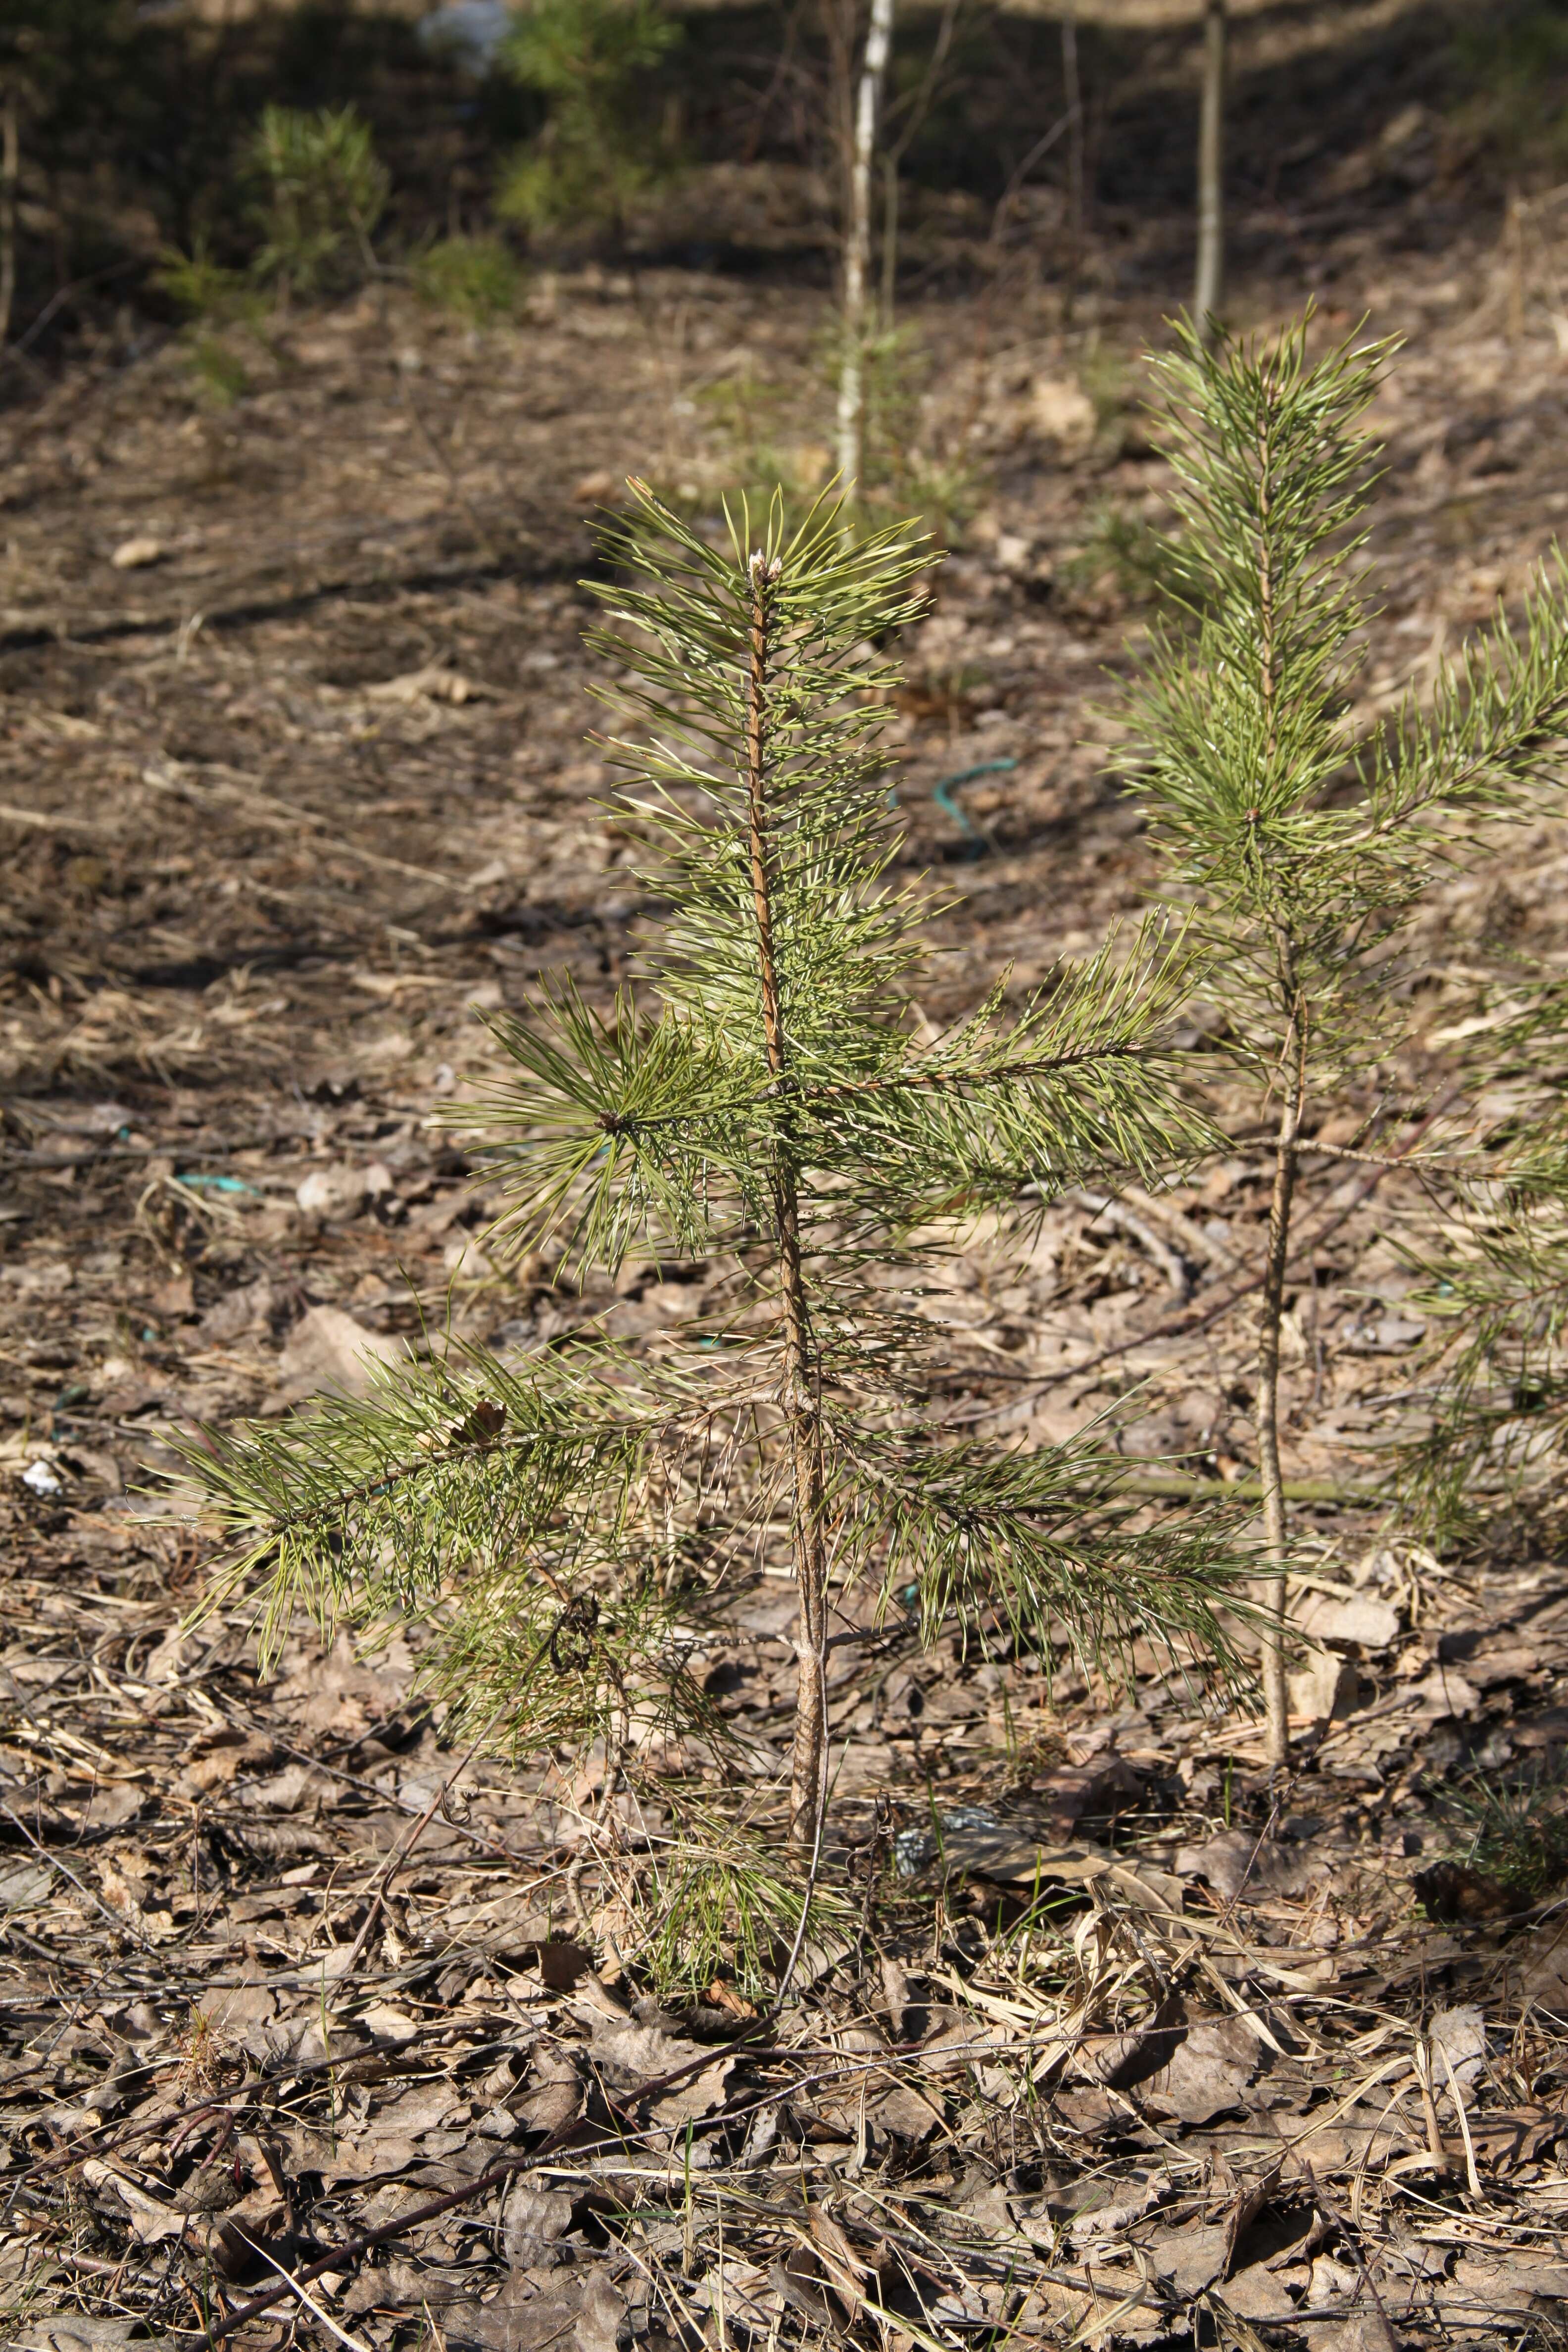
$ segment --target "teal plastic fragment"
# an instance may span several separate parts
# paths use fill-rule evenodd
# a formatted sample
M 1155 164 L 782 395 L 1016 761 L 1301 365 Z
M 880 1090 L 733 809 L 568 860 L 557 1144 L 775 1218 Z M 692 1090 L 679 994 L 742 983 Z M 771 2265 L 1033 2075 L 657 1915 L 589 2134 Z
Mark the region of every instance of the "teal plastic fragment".
M 932 790 L 932 798 L 953 820 L 973 846 L 971 855 L 984 855 L 992 845 L 989 838 L 952 795 L 959 786 L 987 774 L 1015 771 L 1019 764 L 1016 757 L 1000 757 L 973 765 L 942 779 Z

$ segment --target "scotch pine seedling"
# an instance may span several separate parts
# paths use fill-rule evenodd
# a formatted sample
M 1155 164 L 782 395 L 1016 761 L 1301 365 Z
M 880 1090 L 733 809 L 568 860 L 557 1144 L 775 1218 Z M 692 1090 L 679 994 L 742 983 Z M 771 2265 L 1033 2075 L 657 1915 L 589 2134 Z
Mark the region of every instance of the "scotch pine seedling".
M 1156 627 L 1145 677 L 1133 700 L 1139 782 L 1178 891 L 1197 908 L 1197 934 L 1210 951 L 1205 985 L 1228 1016 L 1228 1040 L 1274 1124 L 1273 1180 L 1258 1356 L 1255 1419 L 1268 1550 L 1280 1613 L 1285 1597 L 1286 1528 L 1279 1452 L 1279 1381 L 1297 1168 L 1315 1109 L 1331 1091 L 1397 1048 L 1400 937 L 1423 887 L 1466 835 L 1457 821 L 1523 814 L 1529 788 L 1561 772 L 1561 736 L 1568 712 L 1568 607 L 1561 566 L 1542 580 L 1517 632 L 1500 620 L 1491 638 L 1442 667 L 1427 709 L 1408 694 L 1387 725 L 1358 737 L 1352 697 L 1371 613 L 1363 553 L 1373 451 L 1359 429 L 1391 347 L 1347 343 L 1310 361 L 1305 321 L 1269 344 L 1222 341 L 1211 352 L 1186 328 L 1177 351 L 1152 362 L 1166 392 L 1165 435 L 1181 529 L 1169 544 L 1173 593 L 1187 606 L 1186 625 Z M 1288 1750 L 1284 1636 L 1276 1630 L 1264 1645 L 1270 1759 L 1283 1763 Z
M 927 1637 L 963 1622 L 1044 1645 L 1064 1622 L 1089 1655 L 1143 1633 L 1218 1654 L 1235 1564 L 1218 1534 L 1140 1532 L 1117 1500 L 1117 1464 L 1093 1440 L 1015 1452 L 944 1425 L 932 1390 L 952 1352 L 921 1301 L 925 1270 L 978 1215 L 1190 1155 L 1204 1131 L 1183 1104 L 1167 1028 L 1192 982 L 1156 929 L 1119 963 L 1104 952 L 1016 1007 L 1000 982 L 971 1014 L 933 1035 L 912 1014 L 926 902 L 896 871 L 900 842 L 877 739 L 895 666 L 875 648 L 910 617 L 923 549 L 900 530 L 847 542 L 837 509 L 819 507 L 792 533 L 776 498 L 759 529 L 742 506 L 728 546 L 715 549 L 635 483 L 631 517 L 605 531 L 611 631 L 596 640 L 623 679 L 613 691 L 632 728 L 606 748 L 629 776 L 616 815 L 648 842 L 661 923 L 637 982 L 601 1010 L 563 979 L 490 1024 L 510 1068 L 468 1116 L 486 1132 L 509 1202 L 491 1246 L 563 1246 L 570 1273 L 696 1261 L 716 1276 L 708 1312 L 630 1349 L 590 1334 L 511 1360 L 461 1343 L 381 1372 L 364 1402 L 330 1396 L 288 1422 L 212 1435 L 187 1456 L 235 1541 L 231 1575 L 268 1569 L 271 1643 L 301 1600 L 331 1618 L 425 1620 L 427 1677 L 469 1737 L 498 1710 L 514 1754 L 602 1742 L 607 1781 L 649 1776 L 641 1759 L 659 1734 L 680 1734 L 721 1781 L 720 1725 L 684 1661 L 763 1566 L 789 1563 L 800 1592 L 787 1828 L 796 1854 L 818 1855 L 830 1769 L 826 1677 L 838 1592 L 861 1579 L 912 1611 Z

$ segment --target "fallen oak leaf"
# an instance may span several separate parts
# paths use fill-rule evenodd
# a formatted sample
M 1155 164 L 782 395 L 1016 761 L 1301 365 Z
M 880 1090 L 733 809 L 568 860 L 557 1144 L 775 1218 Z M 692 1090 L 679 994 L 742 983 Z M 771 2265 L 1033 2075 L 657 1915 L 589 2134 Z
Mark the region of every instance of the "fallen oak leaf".
M 868 2265 L 859 2257 L 841 2226 L 824 2206 L 814 2204 L 809 2211 L 809 2224 L 816 2258 L 832 2290 L 847 2311 L 851 2325 L 859 2318 L 864 2308 L 864 2286 L 871 2274 Z
M 142 2244 L 156 2244 L 171 2237 L 184 2237 L 187 2217 L 171 2210 L 100 2159 L 89 2158 L 82 2165 L 82 2174 L 89 2186 L 108 2193 L 122 2206 L 130 2220 L 133 2233 Z
M 500 1434 L 508 1418 L 508 1406 L 503 1402 L 482 1398 L 451 1433 L 449 1442 L 453 1446 L 472 1445 L 487 1450 Z
M 1226 2216 L 1226 2235 L 1223 2258 L 1218 2275 L 1221 2284 L 1230 2277 L 1241 2237 L 1264 2210 L 1279 2185 L 1283 2167 L 1282 2155 L 1258 2182 L 1237 2191 Z
M 1430 1919 L 1436 1921 L 1481 1921 L 1504 1916 L 1511 1907 L 1507 1893 L 1496 1879 L 1466 1864 L 1445 1860 L 1415 1874 L 1411 1887 Z
M 758 2013 L 755 2005 L 748 2001 L 721 1978 L 715 1977 L 707 1988 L 703 1997 L 706 2001 L 737 2018 L 743 2020 L 754 2019 Z
M 574 2123 L 556 2127 L 535 2149 L 510 2153 L 459 2187 L 437 2196 L 380 2226 L 359 2232 L 316 2257 L 299 2273 L 253 2296 L 209 2329 L 209 2342 L 216 2347 L 274 2305 L 297 2284 L 307 2283 L 359 2258 L 371 2250 L 483 2196 L 519 2171 L 536 2169 L 542 2160 L 570 2142 L 584 2158 L 624 2145 L 623 2134 L 614 2132 L 580 2141 L 575 2136 L 579 2127 Z M 634 2098 L 669 2089 L 700 2070 L 709 2053 L 637 2086 Z M 741 2043 L 752 2042 L 762 2026 L 771 2022 L 773 2011 L 737 2035 L 729 2048 L 739 2056 Z M 924 2345 L 930 2340 L 917 2334 L 915 2340 Z

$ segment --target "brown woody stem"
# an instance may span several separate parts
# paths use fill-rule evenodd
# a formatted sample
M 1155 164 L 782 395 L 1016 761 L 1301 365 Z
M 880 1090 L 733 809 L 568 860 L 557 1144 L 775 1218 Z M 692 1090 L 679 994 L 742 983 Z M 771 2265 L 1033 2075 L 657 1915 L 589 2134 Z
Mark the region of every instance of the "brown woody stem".
M 781 1398 L 789 1434 L 792 1471 L 792 1538 L 800 1603 L 795 1645 L 798 1663 L 797 1702 L 791 1770 L 790 1837 L 793 1844 L 812 1853 L 818 1843 L 826 1749 L 826 1542 L 823 1444 L 817 1375 L 803 1271 L 799 1225 L 798 1174 L 785 1131 L 775 1149 L 772 1178 L 784 1340 L 784 1372 Z M 750 852 L 765 1049 L 771 1080 L 783 1081 L 788 1065 L 773 937 L 764 792 L 773 572 L 760 551 L 751 561 L 752 599 L 745 752 Z
M 1262 1656 L 1268 1760 L 1280 1767 L 1289 1760 L 1289 1712 L 1285 1649 L 1287 1538 L 1284 1488 L 1279 1439 L 1279 1374 L 1291 1209 L 1297 1170 L 1297 1151 L 1305 1088 L 1305 1020 L 1299 1008 L 1287 1045 L 1287 1060 L 1293 1058 L 1277 1135 L 1258 1343 L 1256 1423 L 1266 1557 L 1270 1564 L 1265 1592 L 1277 1622 L 1264 1635 Z

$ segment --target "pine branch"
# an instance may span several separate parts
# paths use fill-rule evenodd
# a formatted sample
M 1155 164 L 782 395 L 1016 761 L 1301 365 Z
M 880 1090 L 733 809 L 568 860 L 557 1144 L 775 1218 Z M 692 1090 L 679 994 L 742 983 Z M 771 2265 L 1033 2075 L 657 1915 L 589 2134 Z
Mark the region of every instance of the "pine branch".
M 879 1554 L 884 1597 L 915 1587 L 928 1640 L 952 1611 L 963 1623 L 989 1611 L 1001 1619 L 1010 1639 L 1033 1644 L 1047 1659 L 1053 1641 L 1066 1640 L 1086 1669 L 1125 1672 L 1133 1642 L 1143 1636 L 1199 1657 L 1225 1676 L 1236 1671 L 1233 1622 L 1256 1616 L 1239 1584 L 1247 1562 L 1235 1514 L 1175 1536 L 1129 1530 L 1125 1483 L 1134 1469 L 1124 1458 L 1097 1451 L 1093 1427 L 1069 1446 L 1005 1454 L 973 1444 L 912 1443 L 903 1436 L 838 1438 L 833 1502 L 858 1520 L 864 1541 Z

